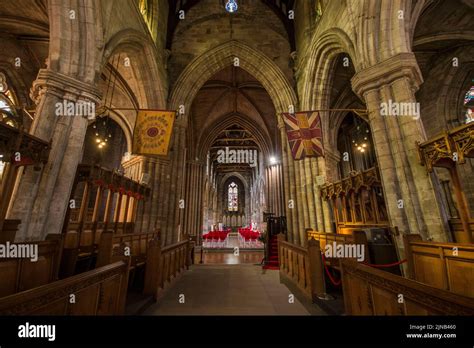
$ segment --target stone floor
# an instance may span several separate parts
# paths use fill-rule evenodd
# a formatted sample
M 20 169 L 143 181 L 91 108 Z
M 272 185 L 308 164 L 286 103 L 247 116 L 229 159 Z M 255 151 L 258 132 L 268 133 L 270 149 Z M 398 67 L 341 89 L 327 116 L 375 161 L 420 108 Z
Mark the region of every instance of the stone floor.
M 289 301 L 291 293 L 286 286 L 279 281 L 279 272 L 270 270 L 264 271 L 259 266 L 250 264 L 226 265 L 208 264 L 193 265 L 166 293 L 158 302 L 153 304 L 144 311 L 142 315 L 311 315 L 305 307 L 295 296 L 293 304 Z M 318 314 L 325 315 L 323 311 L 317 308 Z M 179 303 L 183 298 L 184 294 L 184 303 Z M 314 308 L 310 311 L 314 314 Z
M 223 251 L 203 250 L 202 255 L 202 263 L 207 264 L 233 264 L 231 265 L 240 264 L 260 264 L 264 256 L 263 251 L 239 251 L 238 255 L 234 254 L 233 250 L 227 251 Z M 197 247 L 194 257 L 194 264 L 201 264 L 201 249 Z

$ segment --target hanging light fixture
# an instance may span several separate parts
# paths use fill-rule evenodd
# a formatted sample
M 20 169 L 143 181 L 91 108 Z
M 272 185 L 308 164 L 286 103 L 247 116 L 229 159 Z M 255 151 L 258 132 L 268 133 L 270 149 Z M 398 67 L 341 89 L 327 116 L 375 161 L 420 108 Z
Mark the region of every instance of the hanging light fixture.
M 352 141 L 356 150 L 362 154 L 364 154 L 369 146 L 368 135 L 370 132 L 368 126 L 365 122 L 359 121 L 357 116 L 354 116 L 355 130 L 354 134 L 354 138 Z
M 225 8 L 227 12 L 232 13 L 236 12 L 238 9 L 238 7 L 237 0 L 228 0 L 226 4 L 225 3 Z
M 103 111 L 96 117 L 102 120 L 102 122 L 96 121 L 93 125 L 93 129 L 96 129 L 95 134 L 96 138 L 95 141 L 99 149 L 101 149 L 105 147 L 109 139 L 109 138 L 113 138 L 109 128 L 109 121 L 110 117 L 109 113 L 112 106 L 113 97 L 114 95 L 116 82 L 117 78 L 117 74 L 114 74 L 114 79 L 112 83 L 112 76 L 113 70 L 112 68 L 109 76 L 104 102 Z M 112 65 L 115 65 L 114 70 L 117 72 L 121 57 L 119 53 L 116 63 L 114 61 Z M 111 91 L 110 96 L 109 93 L 109 89 Z M 107 103 L 109 105 L 107 108 Z M 109 98 L 109 102 L 107 99 Z

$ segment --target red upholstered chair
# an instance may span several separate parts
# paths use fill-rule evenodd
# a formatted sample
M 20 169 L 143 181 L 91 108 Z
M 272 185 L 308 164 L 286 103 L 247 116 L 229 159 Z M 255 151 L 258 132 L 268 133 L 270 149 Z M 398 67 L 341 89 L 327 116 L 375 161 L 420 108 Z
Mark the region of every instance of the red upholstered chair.
M 202 239 L 203 237 L 203 246 L 205 247 L 209 247 L 210 239 L 210 233 L 208 232 L 207 234 L 203 234 Z
M 251 231 L 247 230 L 246 230 L 244 234 L 244 238 L 245 242 L 244 241 L 244 246 L 247 247 L 251 246 Z
M 259 234 L 260 233 L 251 231 L 250 234 L 251 244 L 252 242 L 255 247 L 257 246 L 257 239 L 259 235 Z
M 218 247 L 223 247 L 225 243 L 226 237 L 226 236 L 225 232 L 221 231 L 219 231 L 218 234 Z

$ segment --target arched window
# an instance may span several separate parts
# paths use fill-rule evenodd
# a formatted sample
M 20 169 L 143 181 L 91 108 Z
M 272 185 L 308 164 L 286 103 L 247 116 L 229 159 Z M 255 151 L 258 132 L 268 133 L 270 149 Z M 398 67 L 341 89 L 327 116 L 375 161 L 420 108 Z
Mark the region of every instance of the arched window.
M 15 107 L 15 100 L 14 96 L 12 92 L 9 88 L 6 78 L 4 74 L 0 72 L 0 121 L 18 129 L 19 125 L 19 119 L 16 112 Z
M 238 211 L 238 188 L 234 181 L 230 185 L 229 183 L 228 192 L 228 210 L 231 211 Z
M 321 1 L 319 0 L 317 2 L 316 0 L 315 8 L 316 20 L 319 20 L 323 13 Z
M 474 84 L 466 94 L 464 100 L 464 106 L 467 108 L 465 116 L 465 124 L 469 123 L 474 122 Z
M 139 4 L 139 8 L 142 15 L 150 31 L 152 30 L 153 10 L 153 2 L 149 0 L 140 0 Z

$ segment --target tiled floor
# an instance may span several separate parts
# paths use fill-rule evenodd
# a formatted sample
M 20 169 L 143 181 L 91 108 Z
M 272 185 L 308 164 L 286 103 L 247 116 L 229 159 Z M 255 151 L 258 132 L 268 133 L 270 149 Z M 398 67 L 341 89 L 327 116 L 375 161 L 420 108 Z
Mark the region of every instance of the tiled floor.
M 263 271 L 261 267 L 249 264 L 231 265 L 204 264 L 202 265 L 193 265 L 176 283 L 159 302 L 150 306 L 143 314 L 148 315 L 309 315 L 309 313 L 301 303 L 295 298 L 291 304 L 290 292 L 286 286 L 279 282 L 279 271 Z

